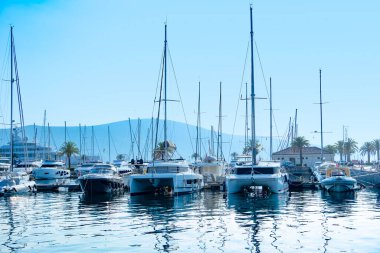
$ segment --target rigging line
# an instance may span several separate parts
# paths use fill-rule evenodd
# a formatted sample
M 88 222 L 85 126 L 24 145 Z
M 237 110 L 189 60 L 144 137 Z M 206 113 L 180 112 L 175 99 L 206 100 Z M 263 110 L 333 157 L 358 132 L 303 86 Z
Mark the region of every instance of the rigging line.
M 229 152 L 228 156 L 230 157 L 231 156 L 231 152 L 234 135 L 236 124 L 237 115 L 239 107 L 240 101 L 240 95 L 242 90 L 244 75 L 245 75 L 245 71 L 248 55 L 249 49 L 249 45 L 250 45 L 249 41 L 248 41 L 245 58 L 243 70 L 242 76 L 241 80 L 239 93 L 238 100 L 236 108 L 234 122 L 232 134 L 230 145 Z
M 113 138 L 112 134 L 110 134 L 110 138 L 114 148 L 116 152 L 116 154 L 120 154 L 119 153 L 116 147 L 115 142 Z
M 158 135 L 158 131 L 160 115 L 161 102 L 162 96 L 163 77 L 164 73 L 164 69 L 162 66 L 161 70 L 161 81 L 160 85 L 159 100 L 157 115 L 156 122 L 156 129 L 155 138 L 154 149 L 158 148 L 157 147 Z M 164 60 L 164 56 L 163 54 L 162 60 L 162 64 L 163 66 Z M 155 157 L 154 151 L 153 149 L 153 161 Z
M 173 70 L 173 74 L 175 79 L 176 84 L 178 93 L 179 95 L 181 105 L 185 120 L 188 134 L 191 146 L 193 152 L 194 154 L 194 149 L 192 141 L 191 136 L 189 129 L 189 127 L 186 116 L 184 108 L 182 101 L 181 93 L 180 92 L 178 83 L 172 59 L 169 47 L 168 46 L 168 51 L 171 65 Z
M 103 161 L 103 157 L 102 153 L 100 149 L 99 143 L 95 134 L 94 132 L 94 137 L 96 145 L 98 149 L 98 154 L 100 157 L 101 161 Z M 95 157 L 91 158 L 94 159 L 94 158 Z
M 260 65 L 261 70 L 263 79 L 264 81 L 265 86 L 267 95 L 269 98 L 269 93 L 267 84 L 264 72 L 262 63 L 258 48 L 256 40 L 254 38 L 254 40 L 256 51 Z M 276 131 L 277 135 L 278 137 L 279 135 L 279 133 L 276 120 L 275 117 L 276 116 L 272 113 Z
M 26 135 L 25 130 L 24 119 L 22 102 L 21 91 L 19 80 L 19 76 L 18 69 L 16 53 L 14 40 L 12 36 L 12 41 L 14 57 L 14 65 L 16 81 L 17 91 L 18 100 L 19 112 L 20 122 L 22 135 L 22 139 L 23 141 L 26 140 Z M 30 160 L 28 158 L 27 145 L 24 145 L 24 156 L 26 159 L 26 161 Z
M 164 61 L 163 62 L 164 54 L 164 50 L 163 48 L 161 59 L 163 60 L 160 60 L 160 66 L 158 72 L 156 87 L 155 95 L 154 97 L 152 113 L 152 117 L 154 116 L 154 112 L 156 101 L 157 93 L 159 89 L 160 83 L 160 78 L 162 79 L 162 74 Z M 162 80 L 161 81 L 162 84 Z

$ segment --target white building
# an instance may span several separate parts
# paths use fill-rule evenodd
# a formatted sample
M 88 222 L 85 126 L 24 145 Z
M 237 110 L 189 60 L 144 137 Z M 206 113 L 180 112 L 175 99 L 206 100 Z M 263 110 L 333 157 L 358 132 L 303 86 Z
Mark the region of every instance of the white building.
M 286 149 L 276 152 L 272 154 L 272 158 L 273 160 L 277 160 L 282 162 L 289 161 L 295 164 L 295 165 L 299 165 L 300 163 L 300 154 L 299 149 L 290 147 L 286 148 Z M 303 160 L 302 162 L 304 166 L 313 167 L 316 161 L 317 162 L 321 162 L 321 149 L 317 147 L 304 147 L 302 150 L 302 154 Z M 334 161 L 334 158 L 335 154 L 332 154 L 325 150 L 324 149 L 323 160 L 326 161 Z

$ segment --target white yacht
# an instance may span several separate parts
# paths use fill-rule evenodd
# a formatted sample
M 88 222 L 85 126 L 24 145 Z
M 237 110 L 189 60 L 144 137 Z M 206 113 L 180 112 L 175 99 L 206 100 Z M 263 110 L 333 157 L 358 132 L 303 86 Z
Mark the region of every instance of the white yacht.
M 95 164 L 101 164 L 101 162 L 97 162 L 98 161 L 94 162 L 86 162 L 81 164 L 74 169 L 74 172 L 77 177 L 85 175 L 89 173 L 92 168 L 93 168 Z
M 34 179 L 39 180 L 60 179 L 69 178 L 71 174 L 69 169 L 66 169 L 63 162 L 57 161 L 53 161 L 47 160 L 42 163 L 41 167 L 34 169 L 32 173 Z
M 168 193 L 173 194 L 188 193 L 202 189 L 204 184 L 203 180 L 203 176 L 191 170 L 188 163 L 184 160 L 156 160 L 148 165 L 146 174 L 134 174 L 130 176 L 130 194 L 132 195 L 148 193 Z
M 115 160 L 114 159 L 113 164 L 116 168 L 118 172 L 123 179 L 124 187 L 128 188 L 129 190 L 130 182 L 130 175 L 135 172 L 135 167 L 129 163 L 123 160 Z
M 321 187 L 326 190 L 328 191 L 337 192 L 341 192 L 357 190 L 358 189 L 357 180 L 350 176 L 350 169 L 347 167 L 329 167 L 326 171 L 326 176 L 320 183 Z
M 253 186 L 261 186 L 266 187 L 273 193 L 280 193 L 288 191 L 289 187 L 288 182 L 288 175 L 281 166 L 279 162 L 270 161 L 266 162 L 262 161 L 255 165 L 252 166 L 252 163 L 238 164 L 232 169 L 230 174 L 226 176 L 226 189 L 229 194 L 239 193 Z
M 88 194 L 101 193 L 110 193 L 114 191 L 122 190 L 124 189 L 124 185 L 122 177 L 118 174 L 117 170 L 113 165 L 107 164 L 95 164 L 89 173 L 85 175 L 78 177 L 78 180 L 82 191 Z
M 36 191 L 36 186 L 34 181 L 30 181 L 30 176 L 25 172 L 10 172 L 0 178 L 0 196 L 5 195 L 10 195 L 23 193 L 34 192 Z
M 217 160 L 215 157 L 211 156 L 206 156 L 202 161 L 193 163 L 192 166 L 194 169 L 198 170 L 201 175 L 203 175 L 204 179 L 204 183 L 219 183 L 225 180 L 226 161 Z
M 35 169 L 40 167 L 42 164 L 42 162 L 38 161 L 29 161 L 31 162 L 24 161 L 24 162 L 17 163 L 13 169 L 13 171 L 18 172 L 25 172 L 29 174 L 31 174 Z

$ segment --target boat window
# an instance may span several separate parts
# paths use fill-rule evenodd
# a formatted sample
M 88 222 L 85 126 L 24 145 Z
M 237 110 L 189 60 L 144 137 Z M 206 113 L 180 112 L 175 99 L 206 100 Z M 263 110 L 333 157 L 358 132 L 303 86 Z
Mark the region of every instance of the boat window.
M 255 167 L 253 170 L 253 174 L 275 174 L 280 172 L 280 168 L 278 167 Z M 250 167 L 243 167 L 239 168 L 235 168 L 236 174 L 241 175 L 247 175 L 252 173 L 252 168 Z
M 188 170 L 188 168 L 186 167 L 151 167 L 147 168 L 147 173 L 174 173 L 187 172 Z
M 42 164 L 41 168 L 42 167 L 48 168 L 57 167 L 64 167 L 60 164 Z
M 90 170 L 90 173 L 97 174 L 114 174 L 114 171 L 110 169 L 106 168 L 102 167 L 104 168 L 100 167 L 102 168 L 94 168 Z

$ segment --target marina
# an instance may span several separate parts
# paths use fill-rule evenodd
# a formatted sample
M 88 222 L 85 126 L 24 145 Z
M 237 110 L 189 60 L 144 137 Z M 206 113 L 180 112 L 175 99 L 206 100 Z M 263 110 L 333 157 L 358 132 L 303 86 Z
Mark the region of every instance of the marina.
M 136 252 L 205 252 L 209 253 L 240 252 L 380 252 L 378 236 L 380 229 L 380 140 L 376 107 L 369 101 L 376 101 L 380 91 L 378 69 L 380 36 L 375 33 L 380 15 L 380 3 L 368 1 L 364 4 L 339 0 L 333 2 L 263 1 L 246 3 L 214 2 L 129 1 L 115 0 L 106 4 L 101 1 L 6 0 L 1 2 L 0 44 L 1 67 L 0 90 L 0 252 Z

